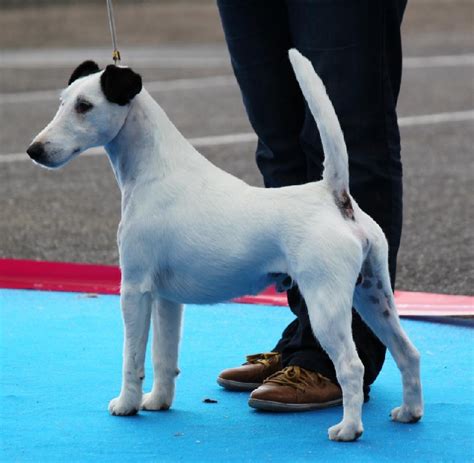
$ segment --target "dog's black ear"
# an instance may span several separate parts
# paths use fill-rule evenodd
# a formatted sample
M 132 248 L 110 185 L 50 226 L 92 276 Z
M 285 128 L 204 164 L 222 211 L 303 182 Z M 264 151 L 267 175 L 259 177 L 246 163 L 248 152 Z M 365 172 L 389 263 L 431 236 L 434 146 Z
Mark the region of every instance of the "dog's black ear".
M 100 71 L 99 66 L 94 61 L 88 60 L 85 61 L 76 68 L 71 75 L 67 85 L 69 85 L 77 79 Z
M 101 76 L 101 84 L 102 90 L 108 101 L 121 105 L 126 105 L 142 90 L 142 80 L 140 75 L 136 73 L 130 68 L 118 67 L 114 65 L 108 65 Z

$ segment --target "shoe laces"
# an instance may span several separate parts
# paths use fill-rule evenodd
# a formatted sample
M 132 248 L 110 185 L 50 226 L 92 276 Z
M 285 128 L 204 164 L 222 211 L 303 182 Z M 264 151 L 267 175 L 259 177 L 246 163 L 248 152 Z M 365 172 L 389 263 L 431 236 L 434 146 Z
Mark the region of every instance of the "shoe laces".
M 308 371 L 298 366 L 289 366 L 271 375 L 263 381 L 266 383 L 272 383 L 285 386 L 289 386 L 295 389 L 304 390 L 309 387 L 317 385 L 324 388 L 330 380 L 319 373 Z
M 276 359 L 280 354 L 277 352 L 269 352 L 267 353 L 262 353 L 254 354 L 246 356 L 246 363 L 244 364 L 261 364 L 267 367 L 269 367 L 272 361 Z

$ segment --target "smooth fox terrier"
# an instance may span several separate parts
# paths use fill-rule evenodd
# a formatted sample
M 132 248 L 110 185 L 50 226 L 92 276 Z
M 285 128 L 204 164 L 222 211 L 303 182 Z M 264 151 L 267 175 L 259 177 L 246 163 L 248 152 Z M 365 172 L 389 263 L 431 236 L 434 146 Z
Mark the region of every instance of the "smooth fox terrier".
M 121 220 L 118 230 L 121 274 L 121 304 L 124 326 L 123 375 L 120 395 L 109 403 L 109 412 L 114 415 L 134 415 L 140 410 L 167 410 L 172 404 L 178 367 L 178 352 L 184 303 L 211 304 L 259 292 L 274 282 L 282 289 L 291 280 L 297 284 L 306 302 L 313 332 L 333 362 L 343 394 L 343 420 L 328 429 L 329 439 L 352 442 L 363 433 L 362 416 L 364 367 L 357 353 L 351 331 L 351 309 L 353 305 L 368 325 L 389 349 L 401 372 L 403 387 L 403 403 L 391 412 L 392 420 L 408 423 L 418 422 L 423 412 L 419 355 L 400 325 L 388 272 L 388 246 L 382 230 L 357 204 L 350 194 L 347 149 L 337 117 L 323 85 L 309 61 L 293 48 L 288 54 L 297 79 L 319 128 L 325 154 L 323 179 L 318 182 L 275 189 L 253 187 L 212 165 L 185 139 L 142 85 L 141 77 L 129 68 L 109 65 L 102 72 L 93 61 L 86 61 L 76 68 L 62 94 L 59 110 L 47 127 L 34 140 L 26 151 L 36 163 L 49 168 L 59 168 L 90 147 L 105 146 L 122 194 Z M 153 322 L 153 354 L 154 382 L 151 392 L 142 394 L 145 353 L 151 318 Z

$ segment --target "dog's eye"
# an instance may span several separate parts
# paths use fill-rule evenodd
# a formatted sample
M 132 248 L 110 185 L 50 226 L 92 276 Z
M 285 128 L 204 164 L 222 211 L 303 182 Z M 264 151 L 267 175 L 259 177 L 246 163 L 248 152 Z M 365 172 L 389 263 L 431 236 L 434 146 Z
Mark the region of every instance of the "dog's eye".
M 85 113 L 89 111 L 93 108 L 93 104 L 85 100 L 78 100 L 76 103 L 75 108 L 76 112 L 81 114 Z

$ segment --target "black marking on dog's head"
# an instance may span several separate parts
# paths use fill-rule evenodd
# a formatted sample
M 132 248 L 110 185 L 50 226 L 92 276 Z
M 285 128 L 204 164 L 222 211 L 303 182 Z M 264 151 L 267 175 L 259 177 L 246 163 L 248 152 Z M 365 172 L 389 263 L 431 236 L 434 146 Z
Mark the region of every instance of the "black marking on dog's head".
M 390 314 L 389 309 L 388 311 L 387 309 L 383 311 L 383 316 L 386 318 L 390 317 Z
M 108 101 L 123 106 L 127 105 L 142 89 L 142 81 L 141 76 L 129 68 L 118 67 L 114 65 L 108 65 L 101 76 L 101 88 Z
M 69 79 L 68 84 L 69 85 L 79 78 L 84 77 L 91 74 L 99 72 L 100 70 L 99 66 L 95 62 L 91 60 L 87 60 L 82 63 L 74 70 Z

